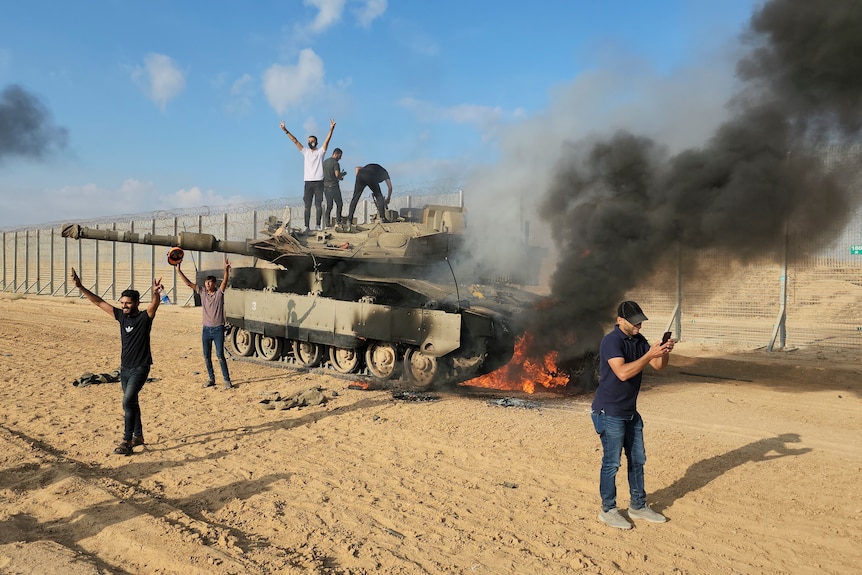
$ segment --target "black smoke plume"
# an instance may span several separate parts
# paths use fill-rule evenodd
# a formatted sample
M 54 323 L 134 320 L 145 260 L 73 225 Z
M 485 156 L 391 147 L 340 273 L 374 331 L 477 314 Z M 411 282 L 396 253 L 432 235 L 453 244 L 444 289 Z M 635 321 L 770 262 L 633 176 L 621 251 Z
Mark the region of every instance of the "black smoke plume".
M 54 151 L 65 148 L 68 137 L 67 129 L 53 126 L 51 114 L 38 98 L 16 85 L 9 85 L 0 94 L 0 163 L 13 156 L 18 156 L 31 159 L 41 160 Z
M 659 142 L 623 131 L 606 140 L 568 144 L 539 213 L 549 221 L 561 257 L 551 282 L 553 304 L 538 313 L 533 353 L 542 356 L 547 349 L 565 349 L 564 361 L 596 349 L 604 326 L 614 319 L 617 304 L 680 243 L 686 247 L 720 249 L 743 260 L 770 250 L 779 254 L 786 235 L 812 240 L 848 220 L 858 202 L 840 168 L 824 166 L 824 146 L 845 146 L 858 142 L 862 113 L 862 3 L 858 0 L 771 0 L 753 15 L 743 39 L 749 49 L 736 68 L 742 87 L 730 103 L 731 116 L 702 147 L 670 155 Z

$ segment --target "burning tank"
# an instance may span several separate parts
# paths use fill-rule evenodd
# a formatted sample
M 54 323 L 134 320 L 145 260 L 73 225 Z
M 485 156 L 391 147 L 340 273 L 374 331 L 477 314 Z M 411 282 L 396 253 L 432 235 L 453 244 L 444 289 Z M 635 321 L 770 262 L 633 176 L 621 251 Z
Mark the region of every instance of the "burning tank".
M 416 389 L 464 382 L 502 366 L 512 358 L 515 341 L 521 330 L 517 317 L 532 307 L 538 296 L 503 284 L 494 285 L 480 284 L 473 278 L 460 284 L 451 262 L 461 243 L 464 227 L 464 210 L 449 206 L 427 206 L 422 209 L 402 210 L 395 221 L 301 233 L 271 216 L 260 238 L 241 241 L 219 240 L 208 234 L 183 232 L 172 236 L 86 228 L 76 224 L 64 224 L 63 237 L 178 247 L 184 250 L 249 255 L 276 265 L 233 268 L 225 294 L 225 312 L 228 325 L 226 348 L 237 356 L 271 362 L 279 361 L 293 367 L 327 369 L 341 375 L 364 376 L 382 382 L 399 382 Z M 221 269 L 198 273 L 220 276 Z

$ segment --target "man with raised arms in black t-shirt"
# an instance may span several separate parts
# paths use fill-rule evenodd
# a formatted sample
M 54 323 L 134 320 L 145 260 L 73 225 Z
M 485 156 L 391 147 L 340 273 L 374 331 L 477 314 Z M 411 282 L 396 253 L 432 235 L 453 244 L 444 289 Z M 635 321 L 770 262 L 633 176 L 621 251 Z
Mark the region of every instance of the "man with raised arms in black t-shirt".
M 154 279 L 152 287 L 152 300 L 145 311 L 139 310 L 140 296 L 138 291 L 130 289 L 124 290 L 119 301 L 121 307 L 117 308 L 84 287 L 76 271 L 72 268 L 71 279 L 74 284 L 88 300 L 112 316 L 120 325 L 121 351 L 121 362 L 120 377 L 123 394 L 124 426 L 123 439 L 115 449 L 114 454 L 131 455 L 135 446 L 144 445 L 139 394 L 148 377 L 152 360 L 150 344 L 150 334 L 153 320 L 161 301 L 159 293 L 162 288 L 161 279 Z

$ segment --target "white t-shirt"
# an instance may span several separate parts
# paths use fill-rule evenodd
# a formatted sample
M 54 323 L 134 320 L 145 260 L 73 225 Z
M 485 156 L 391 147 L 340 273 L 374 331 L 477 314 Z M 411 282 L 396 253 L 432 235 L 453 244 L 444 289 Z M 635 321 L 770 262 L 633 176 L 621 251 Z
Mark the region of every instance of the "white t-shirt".
M 321 181 L 324 179 L 323 166 L 323 162 L 326 151 L 321 148 L 317 148 L 313 150 L 305 146 L 302 151 L 304 158 L 304 181 Z

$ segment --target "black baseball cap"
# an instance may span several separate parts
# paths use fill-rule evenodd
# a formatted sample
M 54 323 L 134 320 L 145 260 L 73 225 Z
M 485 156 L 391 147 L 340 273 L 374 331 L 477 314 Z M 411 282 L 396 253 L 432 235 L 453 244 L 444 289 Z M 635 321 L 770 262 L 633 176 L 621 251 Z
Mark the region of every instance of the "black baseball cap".
M 640 306 L 635 301 L 623 301 L 618 308 L 618 316 L 623 318 L 630 323 L 636 325 L 648 319 L 643 312 Z

